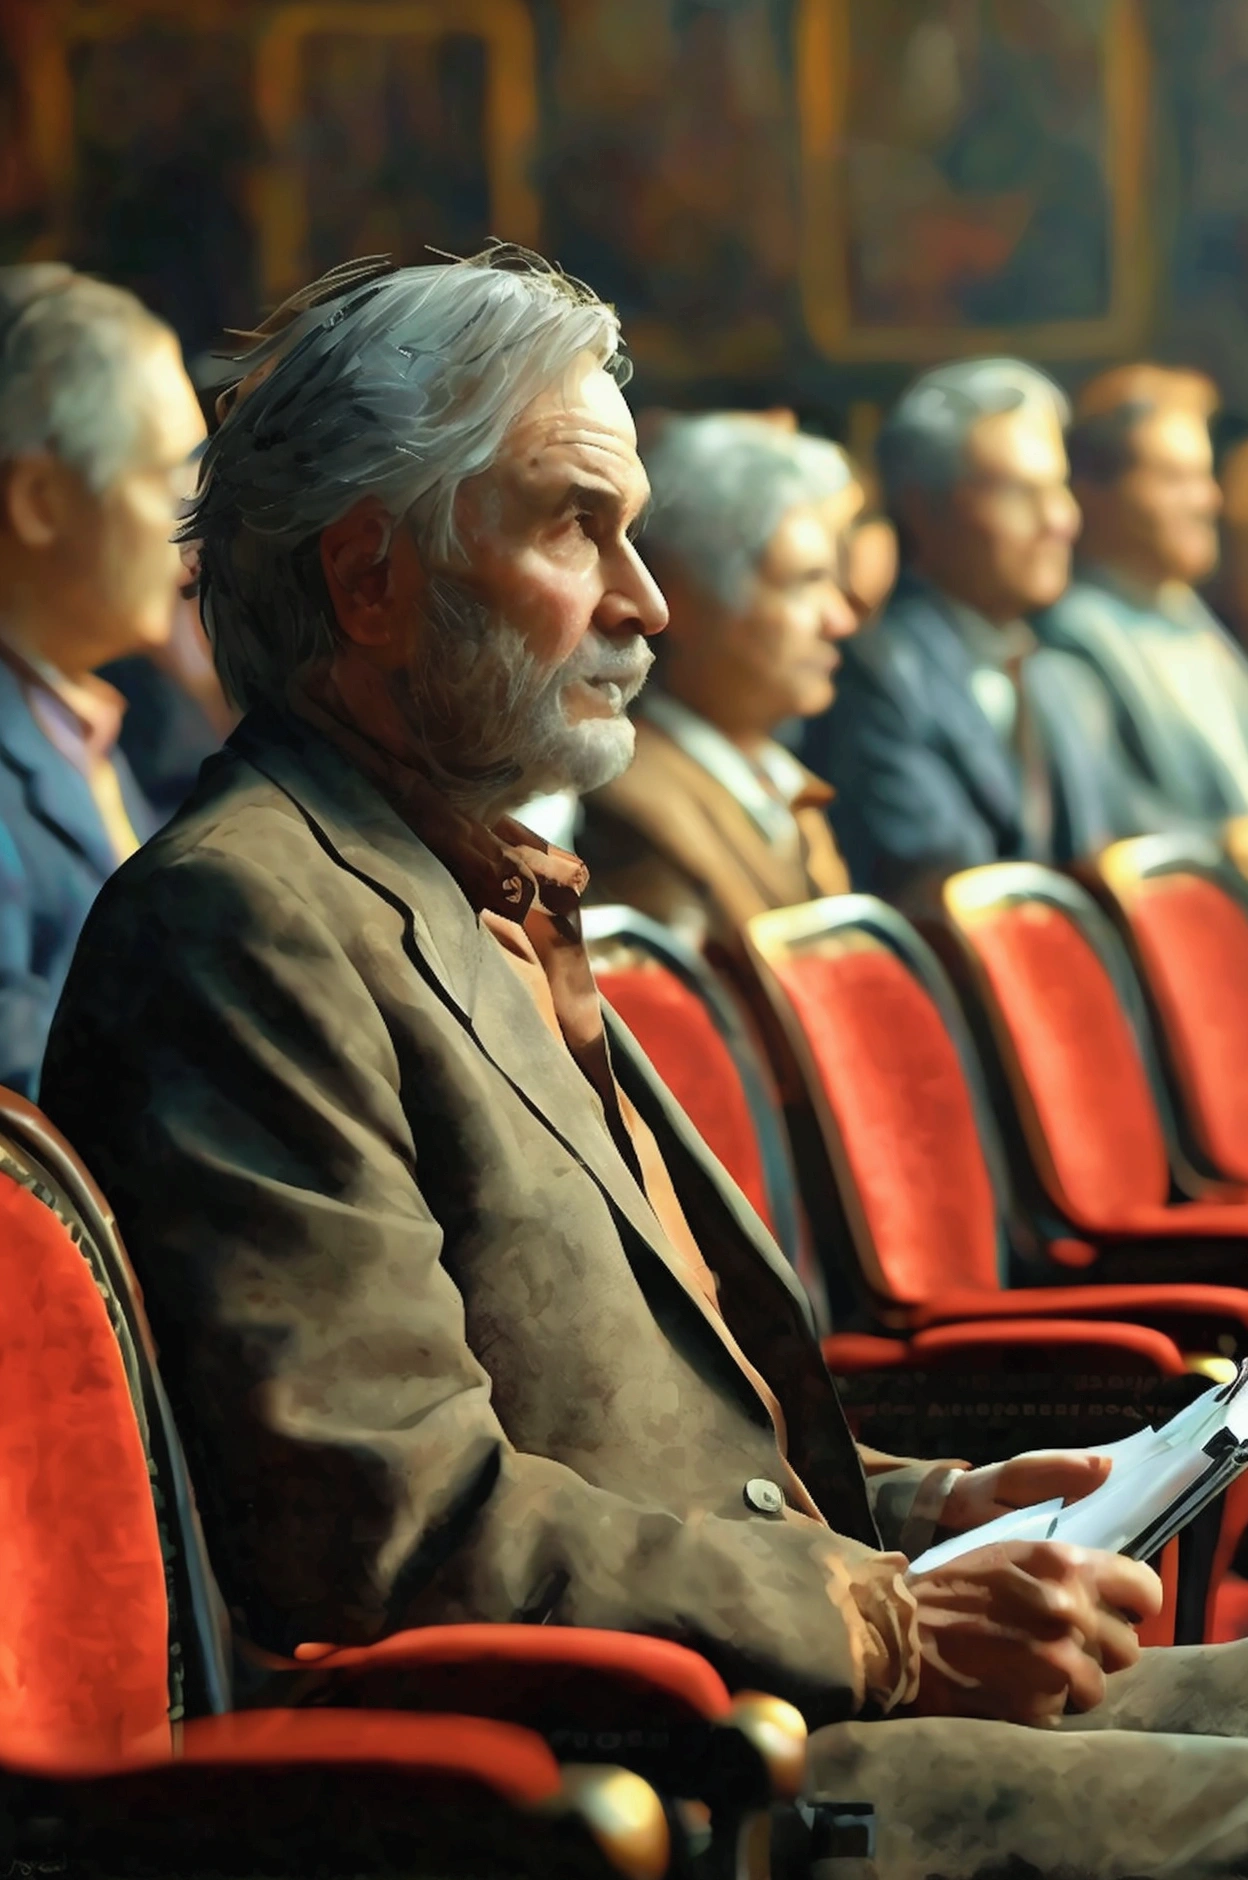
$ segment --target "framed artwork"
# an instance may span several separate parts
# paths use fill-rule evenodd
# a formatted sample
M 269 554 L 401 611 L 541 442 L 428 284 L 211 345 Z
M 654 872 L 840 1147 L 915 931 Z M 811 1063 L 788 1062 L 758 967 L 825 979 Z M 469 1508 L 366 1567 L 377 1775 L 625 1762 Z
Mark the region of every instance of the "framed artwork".
M 818 348 L 836 360 L 915 362 L 995 350 L 1059 358 L 1090 358 L 1131 349 L 1147 332 L 1152 283 L 1146 198 L 1150 94 L 1148 43 L 1139 0 L 798 0 L 796 31 L 802 170 L 801 288 L 805 323 Z
M 23 259 L 56 257 L 124 281 L 195 344 L 254 311 L 252 241 L 248 218 L 249 163 L 255 144 L 247 47 L 235 24 L 237 12 L 219 0 L 64 0 L 40 9 L 25 39 L 26 145 L 40 177 L 38 232 L 24 247 Z
M 193 350 L 341 260 L 383 250 L 406 262 L 424 259 L 427 246 L 469 253 L 492 234 L 533 247 L 540 239 L 538 200 L 531 176 L 537 125 L 534 35 L 525 0 L 344 0 L 240 5 L 238 0 L 0 0 L 0 11 L 23 9 L 12 56 L 0 61 L 0 197 L 24 215 L 28 232 L 6 259 L 60 257 L 123 281 L 173 323 Z
M 257 120 L 267 150 L 258 175 L 255 204 L 262 290 L 273 301 L 347 256 L 383 252 L 416 262 L 428 247 L 463 252 L 480 246 L 487 234 L 532 247 L 540 240 L 540 214 L 532 176 L 537 130 L 535 47 L 530 16 L 522 0 L 417 0 L 410 4 L 316 3 L 275 7 L 255 49 L 254 79 Z

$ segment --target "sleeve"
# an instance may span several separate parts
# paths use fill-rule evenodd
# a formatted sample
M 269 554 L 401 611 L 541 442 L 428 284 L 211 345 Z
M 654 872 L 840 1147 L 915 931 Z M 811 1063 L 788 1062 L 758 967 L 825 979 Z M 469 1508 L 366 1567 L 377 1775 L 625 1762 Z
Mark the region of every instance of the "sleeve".
M 545 1620 L 668 1636 L 704 1652 L 732 1683 L 755 1683 L 798 1702 L 814 1722 L 911 1701 L 918 1665 L 913 1600 L 900 1579 L 905 1564 L 805 1520 L 681 1519 L 602 1489 L 556 1461 L 516 1449 L 493 1408 L 490 1375 L 466 1339 L 464 1303 L 443 1261 L 443 1228 L 421 1194 L 421 1166 L 436 1154 L 451 1092 L 409 1086 L 376 1003 L 333 932 L 261 869 L 198 855 L 155 871 L 145 897 L 105 895 L 92 918 L 51 1043 L 46 1091 L 51 1116 L 89 1155 L 131 1242 L 176 1400 L 197 1441 L 206 1522 L 229 1589 L 245 1588 L 250 1635 L 281 1650 L 310 1639 L 359 1640 L 421 1622 Z
M 993 836 L 951 768 L 925 740 L 901 704 L 889 677 L 859 659 L 847 673 L 842 692 L 804 754 L 807 761 L 837 792 L 829 814 L 855 889 L 898 900 L 917 882 L 997 859 Z
M 16 845 L 6 828 L 0 824 L 0 1084 L 33 1100 L 36 1092 L 43 1049 L 55 1005 L 55 993 L 51 984 L 32 969 L 32 914 L 28 881 Z
M 923 1461 L 884 1455 L 859 1444 L 858 1451 L 866 1479 L 868 1497 L 884 1546 L 896 1549 L 911 1560 L 930 1547 L 955 1477 L 972 1466 L 963 1460 Z

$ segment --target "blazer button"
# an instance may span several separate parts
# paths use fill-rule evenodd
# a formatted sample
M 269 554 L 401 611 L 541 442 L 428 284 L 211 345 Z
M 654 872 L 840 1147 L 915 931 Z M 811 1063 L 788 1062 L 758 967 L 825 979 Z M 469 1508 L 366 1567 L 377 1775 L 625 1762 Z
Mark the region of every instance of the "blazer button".
M 785 1505 L 783 1493 L 777 1484 L 765 1478 L 753 1478 L 746 1483 L 743 1492 L 745 1503 L 755 1513 L 773 1517 L 782 1514 Z

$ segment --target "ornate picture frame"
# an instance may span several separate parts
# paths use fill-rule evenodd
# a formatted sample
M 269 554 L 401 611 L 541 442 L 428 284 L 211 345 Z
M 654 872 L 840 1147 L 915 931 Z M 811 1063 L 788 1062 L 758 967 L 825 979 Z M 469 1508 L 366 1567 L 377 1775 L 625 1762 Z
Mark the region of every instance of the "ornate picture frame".
M 1151 78 L 1148 40 L 1140 0 L 932 0 L 889 29 L 896 0 L 799 0 L 794 21 L 801 163 L 801 298 L 806 329 L 819 350 L 833 361 L 914 363 L 1002 350 L 1051 360 L 1119 355 L 1141 343 L 1148 328 L 1153 278 L 1147 211 Z M 1056 83 L 1044 97 L 1044 59 L 1026 56 L 1046 7 L 1062 36 L 1063 85 L 1075 69 L 1083 88 L 1082 116 L 1063 112 Z M 956 64 L 969 42 L 977 70 L 969 83 Z M 872 81 L 893 108 L 877 110 Z M 1011 19 L 1023 22 L 1016 41 L 1008 36 Z M 906 122 L 907 77 L 915 108 Z

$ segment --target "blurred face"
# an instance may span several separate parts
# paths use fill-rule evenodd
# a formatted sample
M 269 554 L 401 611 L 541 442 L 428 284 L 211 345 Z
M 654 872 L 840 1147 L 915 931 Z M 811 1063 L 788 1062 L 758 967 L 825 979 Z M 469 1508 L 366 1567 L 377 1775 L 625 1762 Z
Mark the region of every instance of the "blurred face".
M 1068 488 L 1066 451 L 1056 413 L 1024 408 L 983 419 L 973 427 L 966 444 L 965 473 L 946 500 L 917 503 L 908 519 L 915 544 L 914 566 L 943 590 L 999 624 L 1050 605 L 1062 594 L 1069 580 L 1072 545 L 1080 527 L 1079 510 Z
M 1106 554 L 1151 581 L 1177 580 L 1192 584 L 1205 579 L 1215 566 L 1218 552 L 1217 519 L 1222 499 L 1213 472 L 1212 449 L 1206 423 L 1199 412 L 1177 408 L 1160 410 L 1143 421 L 1132 435 L 1134 462 L 1112 490 L 1085 492 L 1091 546 L 1098 547 L 1104 534 Z
M 725 617 L 706 653 L 719 664 L 722 685 L 730 685 L 761 727 L 769 730 L 790 716 L 811 717 L 828 708 L 835 695 L 834 676 L 841 662 L 840 644 L 857 630 L 858 620 L 844 592 L 841 536 L 830 529 L 826 506 L 796 507 L 783 518 L 750 580 L 742 609 Z
M 194 472 L 187 461 L 206 428 L 175 342 L 162 336 L 144 338 L 136 352 L 130 393 L 141 415 L 133 461 L 98 498 L 83 486 L 80 493 L 79 527 L 70 560 L 78 577 L 73 663 L 89 671 L 109 660 L 162 645 L 171 631 L 179 588 L 186 578 L 173 538 L 181 503 L 194 486 Z

